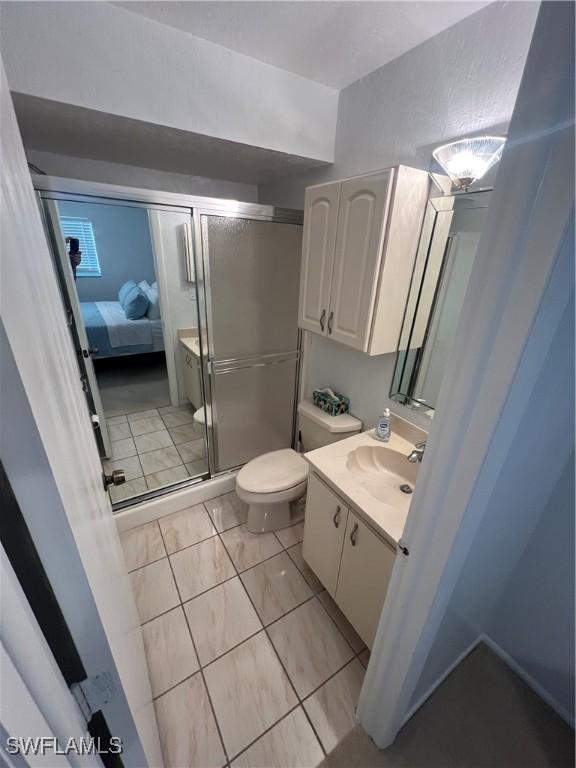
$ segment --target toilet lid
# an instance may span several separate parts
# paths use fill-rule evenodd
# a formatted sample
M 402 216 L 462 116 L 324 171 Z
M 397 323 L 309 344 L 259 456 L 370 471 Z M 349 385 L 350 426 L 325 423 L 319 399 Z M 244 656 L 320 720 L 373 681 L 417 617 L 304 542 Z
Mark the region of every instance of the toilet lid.
M 286 490 L 305 481 L 308 475 L 308 463 L 297 453 L 291 449 L 284 449 L 264 454 L 248 462 L 240 471 L 237 477 L 237 481 L 244 490 L 255 493 L 272 493 Z

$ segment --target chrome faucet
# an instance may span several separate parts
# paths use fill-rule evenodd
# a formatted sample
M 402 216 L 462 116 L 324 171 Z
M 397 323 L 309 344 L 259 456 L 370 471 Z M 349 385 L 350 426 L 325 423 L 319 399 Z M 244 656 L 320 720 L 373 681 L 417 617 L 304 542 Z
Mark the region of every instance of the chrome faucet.
M 407 457 L 408 461 L 412 463 L 421 462 L 423 458 L 424 453 L 426 446 L 426 441 L 415 444 L 415 448 Z

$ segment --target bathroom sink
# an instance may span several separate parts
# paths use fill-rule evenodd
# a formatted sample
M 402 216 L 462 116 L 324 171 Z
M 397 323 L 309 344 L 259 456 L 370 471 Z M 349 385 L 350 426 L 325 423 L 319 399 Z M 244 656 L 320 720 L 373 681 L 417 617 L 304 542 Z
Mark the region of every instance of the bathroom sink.
M 358 483 L 371 495 L 378 500 L 391 504 L 409 504 L 410 494 L 415 485 L 419 464 L 409 462 L 404 454 L 383 446 L 361 446 L 350 452 L 347 458 L 347 468 Z

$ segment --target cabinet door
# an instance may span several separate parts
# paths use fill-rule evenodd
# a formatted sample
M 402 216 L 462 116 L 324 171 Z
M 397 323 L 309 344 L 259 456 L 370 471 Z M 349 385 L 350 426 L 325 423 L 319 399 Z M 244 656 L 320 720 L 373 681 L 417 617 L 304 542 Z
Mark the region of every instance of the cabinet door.
M 336 594 L 336 602 L 368 647 L 371 649 L 395 559 L 395 551 L 372 531 L 354 512 L 349 511 Z
M 341 187 L 330 308 L 327 324 L 327 332 L 330 338 L 357 349 L 367 352 L 374 301 L 377 289 L 387 210 L 391 184 L 392 171 L 388 170 L 381 173 L 342 182 Z
M 299 327 L 320 334 L 326 334 L 337 227 L 340 187 L 340 182 L 312 187 L 306 190 L 305 201 L 299 310 Z
M 306 504 L 303 545 L 303 554 L 304 558 L 331 596 L 335 595 L 348 510 L 342 502 L 317 476 L 313 474 L 309 476 Z

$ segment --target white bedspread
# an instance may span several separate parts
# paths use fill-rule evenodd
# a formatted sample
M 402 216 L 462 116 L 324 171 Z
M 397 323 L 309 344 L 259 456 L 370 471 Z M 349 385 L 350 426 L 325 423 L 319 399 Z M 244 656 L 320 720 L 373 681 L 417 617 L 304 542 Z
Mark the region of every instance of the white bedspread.
M 106 324 L 111 347 L 116 348 L 137 345 L 152 345 L 152 336 L 150 320 L 146 317 L 136 320 L 131 320 L 127 319 L 124 311 L 119 302 L 108 301 L 104 302 L 96 302 L 97 307 L 103 318 Z

